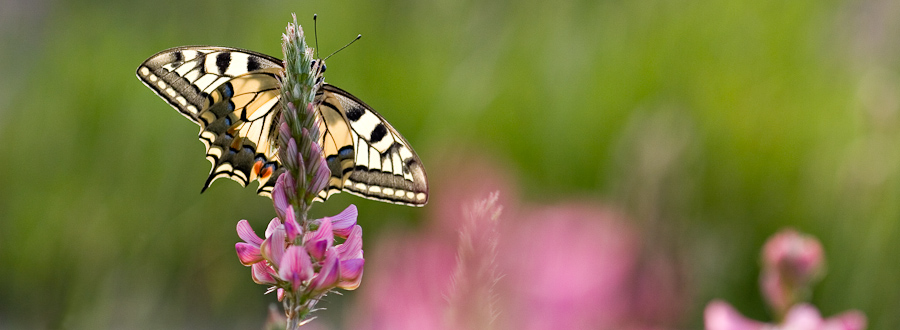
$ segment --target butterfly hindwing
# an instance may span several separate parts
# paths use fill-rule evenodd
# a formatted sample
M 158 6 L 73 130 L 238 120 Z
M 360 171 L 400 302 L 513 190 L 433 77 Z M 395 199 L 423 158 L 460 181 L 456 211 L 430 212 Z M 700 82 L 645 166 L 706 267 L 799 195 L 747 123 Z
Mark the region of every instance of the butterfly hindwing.
M 421 161 L 409 144 L 383 117 L 362 101 L 345 91 L 332 85 L 325 84 L 320 92 L 318 109 L 324 122 L 323 147 L 332 175 L 328 188 L 319 197 L 323 199 L 338 191 L 342 190 L 368 198 L 395 203 L 419 206 L 427 204 L 428 192 L 426 175 Z M 335 124 L 340 118 L 344 121 L 336 126 L 347 126 L 350 130 L 334 129 Z
M 199 137 L 206 147 L 207 158 L 213 165 L 204 190 L 217 178 L 224 177 L 232 179 L 245 186 L 256 179 L 260 181 L 258 192 L 263 195 L 270 195 L 275 179 L 282 170 L 276 159 L 277 149 L 275 145 L 276 124 L 281 108 L 278 75 L 282 70 L 281 61 L 265 55 L 241 49 L 222 47 L 189 47 L 171 48 L 152 56 L 137 69 L 138 78 L 185 116 L 200 126 Z

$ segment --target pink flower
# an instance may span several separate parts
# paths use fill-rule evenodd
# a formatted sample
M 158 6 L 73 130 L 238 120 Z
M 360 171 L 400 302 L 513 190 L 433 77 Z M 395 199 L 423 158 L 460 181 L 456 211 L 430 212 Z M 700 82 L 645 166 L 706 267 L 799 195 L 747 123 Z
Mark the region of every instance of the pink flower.
M 350 313 L 354 318 L 349 327 L 364 329 L 453 329 L 479 328 L 512 329 L 662 329 L 679 321 L 679 308 L 685 304 L 677 289 L 682 284 L 668 267 L 673 264 L 657 251 L 642 248 L 640 232 L 620 213 L 594 203 L 574 202 L 551 205 L 522 205 L 517 201 L 514 187 L 502 179 L 507 173 L 490 166 L 471 166 L 485 163 L 469 157 L 453 164 L 453 176 L 441 181 L 441 177 L 429 178 L 440 191 L 435 191 L 427 209 L 432 215 L 426 225 L 414 232 L 395 232 L 379 239 L 379 245 L 369 248 L 371 261 L 358 308 Z M 482 217 L 470 224 L 465 223 L 465 206 L 499 189 L 498 205 L 504 211 L 493 225 L 487 221 L 492 217 Z M 496 253 L 491 252 L 495 243 Z
M 321 262 L 321 268 L 311 284 L 314 292 L 325 292 L 336 287 L 351 290 L 356 289 L 361 281 L 364 263 L 362 247 L 362 230 L 360 226 L 354 224 L 349 230 L 347 238 L 343 244 L 333 246 L 334 238 L 338 233 L 332 226 L 332 219 L 324 218 L 319 220 L 319 228 L 306 234 L 305 243 L 306 250 L 313 259 Z M 335 216 L 336 222 L 344 225 L 351 222 L 355 223 L 355 206 Z
M 361 287 L 359 306 L 347 314 L 353 318 L 347 329 L 387 329 L 396 330 L 443 329 L 442 325 L 443 309 L 446 303 L 444 290 L 449 286 L 454 263 L 455 250 L 451 242 L 445 242 L 442 237 L 429 234 L 404 234 L 394 233 L 379 237 L 378 244 L 368 258 L 372 260 L 366 272 L 367 284 Z M 390 297 L 390 301 L 386 304 L 386 297 Z
M 335 247 L 339 257 L 340 263 L 339 267 L 340 273 L 339 281 L 337 287 L 347 290 L 355 290 L 361 283 L 365 261 L 363 257 L 362 244 L 362 230 L 360 226 L 354 225 L 344 243 Z
M 705 315 L 706 330 L 861 330 L 866 328 L 866 317 L 859 311 L 849 311 L 824 320 L 815 306 L 804 303 L 797 304 L 807 294 L 812 283 L 822 275 L 824 259 L 821 244 L 814 237 L 802 234 L 790 229 L 780 231 L 768 240 L 763 249 L 761 284 L 763 294 L 781 322 L 777 324 L 770 324 L 747 319 L 727 303 L 715 300 L 706 306 Z
M 326 250 L 322 266 L 311 282 L 310 287 L 313 295 L 319 295 L 327 292 L 335 287 L 340 277 L 340 261 L 335 249 L 331 248 Z
M 727 303 L 719 300 L 709 303 L 704 311 L 705 326 L 706 330 L 861 330 L 866 328 L 866 317 L 858 311 L 848 311 L 824 320 L 816 308 L 808 304 L 798 304 L 791 308 L 781 324 L 770 324 L 748 319 L 743 316 Z
M 286 235 L 284 226 L 280 224 L 279 220 L 276 218 L 270 222 L 269 228 L 267 231 L 267 237 L 260 246 L 260 251 L 264 258 L 268 260 L 273 265 L 280 265 L 286 248 L 286 243 L 285 239 Z
M 289 205 L 286 210 L 284 220 L 284 224 L 285 230 L 288 240 L 293 242 L 296 238 L 302 232 L 302 228 L 295 219 L 293 205 Z
M 320 261 L 324 258 L 326 251 L 331 248 L 334 240 L 334 236 L 330 221 L 324 221 L 320 223 L 318 230 L 307 232 L 303 240 L 306 248 L 309 253 L 315 260 Z
M 252 266 L 252 277 L 256 283 L 278 286 L 279 301 L 284 297 L 286 287 L 281 287 L 286 281 L 294 295 L 314 297 L 319 296 L 337 287 L 348 290 L 355 290 L 361 282 L 365 262 L 362 247 L 362 229 L 356 222 L 357 210 L 355 206 L 351 205 L 338 215 L 310 221 L 318 226 L 317 230 L 304 232 L 305 228 L 296 222 L 293 216 L 293 205 L 288 205 L 284 208 L 286 221 L 282 224 L 278 218 L 273 219 L 267 227 L 265 239 L 258 237 L 245 219 L 237 224 L 237 232 L 244 242 L 236 243 L 236 250 L 243 265 Z M 345 238 L 343 244 L 334 245 L 336 236 Z M 303 233 L 303 245 L 293 245 L 301 243 L 295 240 Z M 277 197 L 281 194 L 277 188 L 273 195 Z
M 247 220 L 240 220 L 237 225 L 238 236 L 244 241 L 235 244 L 237 254 L 242 264 L 249 266 L 264 260 L 260 252 L 260 246 L 263 241 L 263 239 L 257 236 Z
M 346 238 L 356 226 L 358 213 L 356 206 L 352 204 L 335 216 L 322 218 L 318 221 L 330 221 L 332 224 L 332 229 L 336 237 Z
M 287 191 L 295 191 L 296 189 L 293 185 L 293 181 L 290 177 L 290 173 L 286 172 L 276 178 L 276 183 L 273 189 L 272 196 L 275 211 L 278 217 L 284 219 L 286 216 L 290 203 L 288 198 Z
M 314 273 L 313 265 L 307 252 L 302 247 L 296 246 L 291 246 L 286 251 L 279 268 L 278 277 L 285 281 L 290 282 L 294 292 L 298 292 L 300 287 L 307 285 L 309 280 L 313 277 Z
M 667 323 L 665 311 L 652 313 L 643 310 L 644 306 L 666 302 L 671 310 L 679 303 L 672 296 L 673 288 L 662 285 L 647 301 L 637 300 L 639 290 L 649 282 L 675 284 L 668 278 L 672 272 L 645 273 L 653 270 L 653 264 L 641 266 L 640 236 L 636 230 L 627 225 L 626 219 L 610 210 L 589 205 L 571 203 L 529 210 L 515 219 L 501 236 L 500 258 L 503 273 L 501 302 L 504 307 L 500 314 L 500 320 L 507 329 L 623 329 L 653 322 Z
M 500 277 L 497 260 L 499 239 L 498 224 L 502 207 L 496 204 L 499 193 L 491 193 L 486 199 L 466 206 L 466 218 L 460 229 L 455 270 L 452 276 L 452 283 L 447 293 L 448 306 L 445 313 L 448 327 L 460 329 L 478 329 L 489 328 L 498 316 L 496 287 Z
M 235 247 L 239 258 L 242 264 L 246 266 L 251 266 L 251 275 L 255 283 L 270 285 L 277 283 L 275 270 L 266 262 L 267 256 L 273 255 L 280 260 L 284 247 L 284 231 L 281 227 L 277 219 L 273 219 L 266 232 L 267 239 L 264 240 L 256 235 L 246 219 L 238 222 L 237 227 L 238 236 L 245 242 L 236 243 Z M 277 244 L 280 240 L 281 244 Z
M 256 284 L 272 285 L 277 283 L 275 276 L 277 275 L 273 268 L 264 262 L 256 262 L 251 267 L 251 272 L 252 278 Z
M 790 228 L 777 233 L 767 240 L 763 249 L 762 264 L 763 268 L 760 278 L 760 284 L 763 295 L 778 315 L 784 315 L 792 305 L 805 299 L 811 285 L 821 277 L 824 267 L 824 253 L 821 245 L 815 237 L 802 234 Z
M 309 173 L 313 173 L 312 180 L 309 184 L 308 192 L 314 192 L 315 195 L 326 187 L 331 174 L 327 164 L 323 157 L 312 157 L 312 159 L 308 166 L 312 167 Z M 310 155 L 322 155 L 322 150 L 318 143 L 310 143 Z

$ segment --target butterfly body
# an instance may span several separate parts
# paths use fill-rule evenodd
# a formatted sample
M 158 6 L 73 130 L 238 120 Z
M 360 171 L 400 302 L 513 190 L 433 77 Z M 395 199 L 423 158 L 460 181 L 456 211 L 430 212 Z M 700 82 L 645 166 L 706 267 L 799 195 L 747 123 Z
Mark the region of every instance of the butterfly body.
M 245 186 L 254 181 L 259 181 L 258 194 L 270 196 L 277 177 L 284 171 L 278 158 L 277 135 L 282 108 L 280 76 L 284 70 L 282 61 L 270 56 L 237 48 L 202 46 L 186 46 L 165 50 L 147 59 L 137 70 L 138 78 L 187 118 L 200 126 L 199 138 L 206 148 L 207 159 L 212 163 L 212 169 L 204 187 L 204 191 L 216 178 L 227 177 Z M 421 161 L 405 139 L 383 117 L 362 101 L 344 90 L 323 82 L 319 74 L 315 102 L 320 125 L 318 140 L 331 173 L 328 186 L 316 199 L 322 201 L 337 192 L 345 191 L 367 198 L 401 204 L 421 206 L 427 203 L 428 192 L 426 175 Z

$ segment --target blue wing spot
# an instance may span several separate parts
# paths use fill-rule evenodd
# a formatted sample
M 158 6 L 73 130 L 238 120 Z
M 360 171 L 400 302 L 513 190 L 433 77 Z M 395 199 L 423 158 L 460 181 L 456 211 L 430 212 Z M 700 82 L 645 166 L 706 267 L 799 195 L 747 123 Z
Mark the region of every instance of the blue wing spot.
M 234 89 L 231 83 L 229 82 L 228 82 L 223 85 L 222 86 L 221 90 L 224 98 L 229 98 L 233 97 L 234 93 Z
M 353 155 L 354 149 L 350 146 L 346 146 L 341 148 L 338 152 L 338 156 L 342 158 L 348 157 L 352 157 Z

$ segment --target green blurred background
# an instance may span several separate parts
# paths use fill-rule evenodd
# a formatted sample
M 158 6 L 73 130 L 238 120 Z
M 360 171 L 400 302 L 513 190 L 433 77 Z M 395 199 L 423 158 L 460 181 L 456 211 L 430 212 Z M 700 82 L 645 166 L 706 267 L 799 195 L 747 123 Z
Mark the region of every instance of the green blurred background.
M 259 231 L 273 215 L 270 201 L 225 180 L 199 195 L 209 169 L 196 128 L 145 87 L 133 75 L 139 63 L 156 52 L 173 46 L 203 44 L 246 48 L 280 57 L 280 36 L 293 11 L 310 35 L 312 13 L 319 13 L 318 39 L 323 53 L 330 53 L 361 32 L 363 39 L 330 60 L 326 80 L 351 92 L 379 110 L 415 147 L 433 177 L 452 177 L 453 167 L 440 165 L 450 149 L 491 156 L 520 183 L 522 199 L 537 202 L 586 199 L 622 206 L 637 221 L 666 236 L 679 251 L 690 285 L 690 302 L 681 329 L 701 329 L 703 306 L 714 297 L 727 300 L 752 319 L 769 319 L 757 287 L 759 247 L 777 229 L 790 226 L 819 237 L 826 250 L 828 274 L 816 288 L 812 301 L 828 316 L 855 307 L 868 314 L 870 329 L 900 329 L 900 22 L 900 4 L 894 0 L 702 1 L 655 0 L 645 1 L 413 1 L 90 1 L 6 0 L 0 4 L 0 254 L 0 328 L 260 328 L 272 296 L 264 296 L 234 254 L 235 222 L 248 218 Z M 351 202 L 359 206 L 367 238 L 393 226 L 418 226 L 428 211 L 373 202 L 342 194 L 313 213 L 333 214 Z M 335 323 L 353 293 L 331 298 L 322 319 Z

